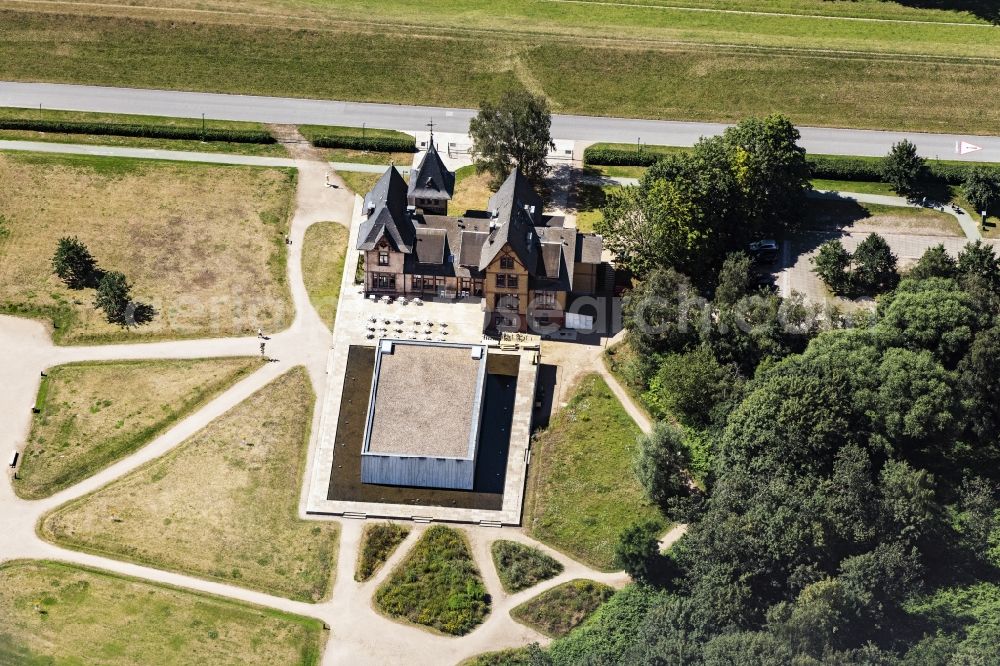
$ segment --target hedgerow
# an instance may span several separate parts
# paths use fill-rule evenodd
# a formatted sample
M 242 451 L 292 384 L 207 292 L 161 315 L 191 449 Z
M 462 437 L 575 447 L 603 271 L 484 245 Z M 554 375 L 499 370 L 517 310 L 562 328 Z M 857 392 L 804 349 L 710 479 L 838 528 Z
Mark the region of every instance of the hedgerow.
M 384 137 L 380 136 L 366 137 L 343 135 L 318 135 L 311 139 L 314 146 L 328 148 L 338 148 L 379 152 L 417 152 L 414 138 Z
M 14 118 L 12 119 L 0 119 L 0 130 L 21 130 L 60 133 L 171 139 L 180 140 L 220 141 L 238 143 L 273 144 L 277 140 L 266 130 L 250 130 L 186 127 L 164 125 L 73 121 L 55 121 L 35 119 Z

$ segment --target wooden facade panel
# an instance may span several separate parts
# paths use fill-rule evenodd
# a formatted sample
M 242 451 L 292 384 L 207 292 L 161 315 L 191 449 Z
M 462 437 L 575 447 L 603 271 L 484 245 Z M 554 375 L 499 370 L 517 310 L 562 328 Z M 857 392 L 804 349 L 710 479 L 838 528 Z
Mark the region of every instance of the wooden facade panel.
M 409 457 L 369 454 L 362 454 L 361 469 L 362 482 L 374 484 L 472 490 L 474 482 L 475 468 L 475 461 L 449 458 Z

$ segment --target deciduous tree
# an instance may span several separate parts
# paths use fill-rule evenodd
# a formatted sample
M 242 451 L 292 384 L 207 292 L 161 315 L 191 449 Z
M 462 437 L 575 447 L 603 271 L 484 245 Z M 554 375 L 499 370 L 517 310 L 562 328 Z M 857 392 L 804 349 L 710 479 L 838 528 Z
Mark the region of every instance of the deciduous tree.
M 895 287 L 899 279 L 897 268 L 897 257 L 892 252 L 888 244 L 882 236 L 872 233 L 861 242 L 855 250 L 851 258 L 853 266 L 852 282 L 856 291 L 869 295 L 874 295 Z
M 534 95 L 525 90 L 511 90 L 502 94 L 498 101 L 482 101 L 478 115 L 470 121 L 470 134 L 473 140 L 472 156 L 478 173 L 490 173 L 496 185 L 506 178 L 514 168 L 518 168 L 530 182 L 539 184 L 547 172 L 546 158 L 550 149 L 555 148 L 550 134 L 551 114 L 547 101 L 542 97 Z
M 814 271 L 833 293 L 840 295 L 849 294 L 852 286 L 850 268 L 852 256 L 844 247 L 839 238 L 825 242 L 821 245 L 817 255 L 810 260 L 814 265 Z
M 988 169 L 981 167 L 972 167 L 967 172 L 963 187 L 963 193 L 968 200 L 975 208 L 974 214 L 978 214 L 984 211 L 991 212 L 996 212 L 996 208 L 1000 205 L 1000 175 L 993 169 Z
M 918 194 L 924 179 L 926 166 L 924 158 L 918 155 L 916 146 L 906 138 L 894 144 L 882 162 L 882 172 L 884 180 L 891 185 L 898 194 L 906 196 L 914 196 Z

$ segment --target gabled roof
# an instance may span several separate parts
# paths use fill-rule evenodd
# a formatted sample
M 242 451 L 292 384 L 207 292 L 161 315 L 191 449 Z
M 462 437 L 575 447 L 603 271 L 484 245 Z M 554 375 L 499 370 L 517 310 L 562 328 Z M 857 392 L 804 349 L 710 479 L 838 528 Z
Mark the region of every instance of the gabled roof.
M 539 251 L 539 241 L 534 227 L 542 221 L 542 198 L 536 194 L 518 169 L 514 169 L 498 190 L 489 200 L 489 209 L 497 226 L 484 244 L 478 267 L 483 270 L 492 263 L 504 246 L 509 246 L 519 260 L 533 276 L 537 271 Z
M 488 207 L 491 213 L 502 221 L 510 218 L 512 211 L 516 208 L 529 216 L 531 226 L 541 225 L 543 203 L 542 199 L 533 189 L 519 169 L 515 168 L 495 193 L 489 198 Z
M 439 155 L 432 139 L 429 147 L 416 170 L 410 174 L 408 196 L 435 199 L 443 199 L 450 200 L 454 192 L 455 174 L 447 169 Z
M 406 184 L 396 167 L 390 166 L 365 198 L 364 209 L 368 216 L 359 231 L 357 250 L 373 250 L 383 237 L 387 238 L 395 250 L 408 254 L 412 252 L 415 241 L 415 232 L 406 210 Z

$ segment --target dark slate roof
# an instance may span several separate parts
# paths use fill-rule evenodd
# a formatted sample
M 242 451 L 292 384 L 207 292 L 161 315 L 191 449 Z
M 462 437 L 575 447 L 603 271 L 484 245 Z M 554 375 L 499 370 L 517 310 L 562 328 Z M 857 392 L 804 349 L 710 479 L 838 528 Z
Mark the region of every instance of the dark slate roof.
M 603 238 L 595 234 L 578 234 L 576 241 L 575 259 L 576 263 L 597 264 L 601 263 L 603 251 Z
M 455 174 L 447 169 L 439 155 L 432 139 L 429 147 L 416 170 L 410 173 L 408 196 L 435 199 L 445 199 L 450 200 L 454 192 Z
M 416 229 L 416 253 L 418 264 L 442 264 L 445 259 L 445 253 L 448 242 L 446 230 L 430 228 L 422 225 Z
M 459 264 L 463 266 L 478 267 L 483 245 L 489 235 L 487 232 L 473 231 L 463 231 L 460 236 L 461 240 L 461 251 L 459 257 Z
M 534 226 L 541 223 L 543 203 L 541 198 L 533 189 L 519 169 L 515 168 L 500 187 L 489 199 L 488 208 L 495 217 L 505 221 L 510 218 L 514 208 L 528 214 L 530 218 L 530 224 Z
M 539 243 L 535 228 L 542 220 L 542 199 L 533 190 L 519 170 L 515 168 L 490 200 L 488 205 L 496 226 L 486 243 L 479 264 L 480 270 L 484 270 L 493 261 L 504 246 L 509 246 L 519 260 L 531 274 L 535 273 L 539 258 Z
M 387 237 L 390 243 L 396 250 L 407 254 L 412 252 L 415 241 L 415 234 L 412 222 L 409 218 L 406 209 L 406 183 L 395 166 L 388 168 L 369 193 L 365 196 L 364 209 L 368 216 L 359 229 L 357 250 L 373 250 L 383 237 Z

